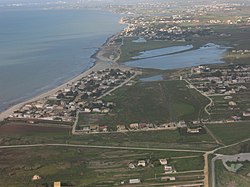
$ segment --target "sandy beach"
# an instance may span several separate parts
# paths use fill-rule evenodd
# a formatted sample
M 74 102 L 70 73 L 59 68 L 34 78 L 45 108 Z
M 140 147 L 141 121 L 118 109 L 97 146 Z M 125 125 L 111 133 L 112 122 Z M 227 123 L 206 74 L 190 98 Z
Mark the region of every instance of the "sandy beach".
M 119 59 L 119 54 L 118 54 L 116 59 L 112 59 L 112 60 L 104 56 L 105 52 L 107 52 L 108 45 L 111 40 L 117 36 L 115 35 L 107 39 L 106 43 L 102 45 L 96 53 L 92 56 L 95 60 L 95 62 L 93 66 L 89 69 L 81 74 L 75 77 L 69 81 L 53 89 L 34 97 L 30 99 L 15 105 L 0 113 L 0 121 L 2 121 L 10 115 L 14 113 L 14 111 L 18 110 L 19 109 L 24 105 L 28 103 L 30 103 L 52 95 L 56 93 L 57 91 L 65 89 L 68 85 L 73 83 L 81 79 L 89 74 L 94 71 L 94 72 L 108 68 L 110 68 L 130 69 L 129 67 L 121 66 L 115 62 Z

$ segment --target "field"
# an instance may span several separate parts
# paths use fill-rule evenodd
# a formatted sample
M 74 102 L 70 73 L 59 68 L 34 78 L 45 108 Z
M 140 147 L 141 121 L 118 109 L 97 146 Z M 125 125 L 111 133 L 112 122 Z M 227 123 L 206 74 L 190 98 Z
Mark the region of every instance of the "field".
M 173 121 L 184 120 L 196 120 L 207 117 L 203 109 L 208 102 L 208 100 L 197 92 L 193 90 L 186 87 L 186 83 L 183 81 L 157 81 L 155 82 L 138 82 L 134 85 L 124 87 L 114 92 L 111 96 L 107 96 L 104 100 L 114 102 L 116 105 L 113 112 L 115 114 L 112 116 L 107 116 L 99 122 L 106 125 L 115 126 L 118 124 L 122 124 L 127 125 L 131 123 L 140 122 L 159 124 Z
M 79 136 L 72 136 L 69 129 L 57 129 L 49 128 L 45 129 L 40 127 L 31 127 L 32 131 L 24 131 L 28 128 L 24 126 L 23 129 L 19 127 L 18 132 L 16 127 L 14 128 L 9 124 L 0 127 L 0 133 L 3 128 L 6 133 L 8 128 L 8 133 L 2 134 L 0 136 L 0 145 L 12 145 L 29 144 L 52 143 L 60 143 L 62 144 L 67 143 L 76 144 L 93 145 L 116 146 L 134 147 L 155 148 L 173 148 L 185 149 L 206 150 L 210 150 L 216 147 L 217 145 L 214 141 L 209 134 L 187 135 L 181 135 L 177 130 L 145 131 L 121 133 L 117 132 L 118 133 L 94 134 L 86 134 Z M 44 129 L 43 131 L 40 129 Z
M 250 181 L 248 176 L 247 178 L 248 173 L 249 175 L 250 170 L 249 163 L 244 163 L 244 166 L 236 173 L 230 172 L 225 169 L 223 165 L 222 161 L 218 160 L 215 163 L 216 181 L 216 186 L 221 187 L 227 186 L 234 187 L 244 187 L 249 186 Z
M 249 83 L 247 83 L 241 84 L 247 88 L 248 89 L 239 92 L 236 94 L 232 95 L 232 99 L 228 100 L 224 99 L 225 96 L 214 96 L 210 98 L 212 98 L 214 102 L 214 106 L 211 109 L 211 119 L 214 120 L 220 120 L 233 119 L 230 117 L 234 116 L 238 116 L 242 117 L 242 113 L 250 108 L 250 97 L 249 99 L 250 90 Z M 236 102 L 237 106 L 233 108 L 228 106 L 229 101 L 233 101 Z M 243 117 L 243 120 L 247 120 L 250 118 L 248 117 Z
M 196 153 L 193 154 L 194 158 L 181 158 L 181 156 L 190 156 L 190 153 L 185 155 L 177 152 L 145 151 L 117 150 L 97 149 L 75 148 L 50 147 L 32 148 L 26 148 L 11 150 L 0 150 L 0 186 L 32 186 L 44 184 L 51 185 L 53 181 L 61 181 L 63 184 L 79 186 L 110 186 L 119 185 L 122 180 L 127 184 L 129 179 L 138 178 L 142 180 L 142 184 L 145 185 L 156 184 L 164 186 L 169 182 L 165 181 L 161 181 L 160 178 L 165 176 L 163 167 L 159 162 L 159 158 L 167 158 L 169 161 L 169 165 L 176 169 L 177 171 L 198 170 L 203 169 L 203 157 Z M 129 162 L 137 165 L 138 160 L 146 160 L 146 167 L 137 167 L 131 170 L 128 166 Z M 35 175 L 39 175 L 42 179 L 37 181 L 32 181 L 31 178 Z M 187 174 L 185 174 L 189 181 L 198 179 Z M 183 181 L 183 174 L 178 181 L 178 182 Z M 198 175 L 202 178 L 202 172 L 195 175 Z M 178 173 L 174 175 L 178 178 Z
M 226 96 L 214 96 L 210 98 L 213 99 L 214 105 L 215 106 L 212 106 L 210 111 L 211 113 L 211 120 L 225 120 L 232 119 L 231 117 L 236 115 L 240 116 L 242 113 L 238 107 L 236 107 L 233 109 L 230 108 L 228 104 L 229 101 L 232 101 L 230 100 L 225 100 L 224 97 Z M 235 99 L 231 99 L 234 101 L 238 103 Z
M 232 144 L 236 142 L 239 142 L 248 138 L 249 138 L 250 126 L 249 122 L 235 122 L 237 123 L 219 124 L 215 124 L 207 125 L 207 126 L 220 141 L 221 139 L 221 142 L 227 145 Z

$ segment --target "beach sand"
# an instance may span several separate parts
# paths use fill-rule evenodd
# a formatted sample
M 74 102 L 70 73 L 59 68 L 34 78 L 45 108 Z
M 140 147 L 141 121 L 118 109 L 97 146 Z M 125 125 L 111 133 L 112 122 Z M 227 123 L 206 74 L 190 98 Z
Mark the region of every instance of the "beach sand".
M 73 83 L 81 79 L 86 76 L 92 72 L 97 72 L 95 71 L 103 70 L 109 68 L 119 68 L 124 70 L 128 70 L 132 68 L 119 65 L 115 62 L 119 59 L 119 54 L 117 58 L 112 60 L 104 56 L 105 52 L 107 51 L 108 45 L 108 43 L 117 35 L 114 35 L 107 40 L 105 44 L 102 45 L 95 55 L 91 56 L 95 59 L 95 64 L 91 68 L 67 82 L 53 89 L 34 97 L 30 99 L 13 106 L 4 111 L 0 113 L 0 121 L 2 121 L 6 118 L 13 114 L 14 112 L 15 111 L 19 109 L 24 105 L 28 103 L 30 103 L 52 95 L 56 93 L 57 91 L 65 89 L 68 85 Z

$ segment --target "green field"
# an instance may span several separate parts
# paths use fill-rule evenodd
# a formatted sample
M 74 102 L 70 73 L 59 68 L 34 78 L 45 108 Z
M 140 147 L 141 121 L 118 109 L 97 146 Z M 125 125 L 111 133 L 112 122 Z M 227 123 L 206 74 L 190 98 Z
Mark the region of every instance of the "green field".
M 110 96 L 103 98 L 107 101 L 115 102 L 116 106 L 113 111 L 114 115 L 105 117 L 101 119 L 99 123 L 111 126 L 115 126 L 119 124 L 127 125 L 131 123 L 140 122 L 159 124 L 173 121 L 186 120 L 196 120 L 207 117 L 205 113 L 203 108 L 209 102 L 206 98 L 194 90 L 192 89 L 188 89 L 184 81 L 158 81 L 154 82 L 138 82 L 132 86 L 127 86 L 120 89 L 116 91 Z
M 181 135 L 178 130 L 171 130 L 149 131 L 127 132 L 119 132 L 99 134 L 84 134 L 80 136 L 72 136 L 70 129 L 65 129 L 61 130 L 58 127 L 58 131 L 51 131 L 49 127 L 46 131 L 41 132 L 41 128 L 37 126 L 37 130 L 28 131 L 24 130 L 20 132 L 15 131 L 11 133 L 0 134 L 0 145 L 40 144 L 41 143 L 59 143 L 63 144 L 68 143 L 75 144 L 96 145 L 117 146 L 134 147 L 157 148 L 172 148 L 187 149 L 206 150 L 210 150 L 216 147 L 217 145 L 212 138 L 208 133 L 204 134 L 192 135 Z M 0 128 L 0 132 L 3 127 L 12 126 L 7 124 Z M 25 129 L 30 128 L 27 126 L 26 128 L 24 125 Z
M 213 108 L 212 106 L 210 111 L 211 113 L 211 120 L 226 120 L 231 119 L 232 121 L 232 116 L 239 116 L 243 113 L 240 110 L 236 108 L 232 110 L 229 106 L 228 103 L 228 102 L 232 100 L 238 103 L 238 101 L 234 99 L 229 100 L 225 100 L 224 97 L 226 96 L 215 96 L 210 98 L 213 99 L 214 103 L 214 104 Z
M 113 186 L 119 184 L 121 180 L 127 183 L 130 178 L 138 178 L 142 180 L 144 184 L 150 185 L 151 182 L 156 183 L 162 183 L 158 178 L 155 182 L 155 176 L 160 177 L 164 172 L 163 167 L 159 163 L 159 158 L 166 158 L 171 160 L 169 164 L 181 171 L 186 170 L 196 170 L 203 167 L 203 160 L 197 153 L 192 155 L 198 156 L 191 161 L 192 165 L 183 164 L 187 159 L 171 159 L 170 157 L 191 155 L 176 152 L 150 151 L 113 150 L 101 149 L 74 148 L 52 147 L 42 147 L 40 148 L 26 148 L 11 150 L 8 149 L 0 150 L 0 186 L 16 187 L 21 186 L 34 186 L 44 184 L 52 184 L 53 181 L 60 181 L 64 184 L 78 186 L 96 186 L 100 185 L 105 186 Z M 146 167 L 137 167 L 134 169 L 129 169 L 127 164 L 132 163 L 137 165 L 138 160 L 143 160 L 147 161 Z M 32 181 L 31 179 L 33 175 L 38 175 L 42 177 L 42 179 L 38 181 Z
M 204 168 L 204 160 L 203 156 L 197 156 L 199 157 L 188 158 L 176 159 L 172 159 L 170 163 L 175 166 L 176 170 L 179 172 L 186 171 L 199 170 L 203 170 Z
M 229 145 L 234 143 L 239 142 L 248 138 L 250 138 L 249 136 L 250 128 L 250 123 L 248 122 L 238 122 L 238 123 L 220 124 L 207 125 L 207 126 L 213 133 L 217 138 L 221 140 L 224 144 Z
M 241 187 L 245 187 L 249 186 L 250 180 L 248 176 L 247 178 L 247 175 L 250 171 L 249 168 L 250 170 L 249 164 L 244 164 L 243 168 L 242 168 L 236 173 L 230 172 L 225 169 L 222 162 L 223 161 L 217 160 L 215 163 L 216 182 L 216 187 L 234 186 Z M 246 173 L 247 171 L 248 173 Z
M 243 85 L 247 87 L 247 89 L 243 91 L 241 91 L 231 96 L 233 97 L 233 98 L 229 100 L 225 100 L 224 97 L 226 96 L 214 96 L 210 98 L 212 98 L 214 102 L 214 106 L 211 109 L 211 120 L 225 120 L 232 119 L 232 116 L 238 116 L 242 117 L 242 113 L 250 108 L 250 97 L 249 99 L 250 90 L 249 83 L 245 83 L 241 85 Z M 229 101 L 233 101 L 236 102 L 237 106 L 233 108 L 230 108 L 228 104 Z M 246 117 L 243 117 L 243 120 L 247 120 L 250 118 Z

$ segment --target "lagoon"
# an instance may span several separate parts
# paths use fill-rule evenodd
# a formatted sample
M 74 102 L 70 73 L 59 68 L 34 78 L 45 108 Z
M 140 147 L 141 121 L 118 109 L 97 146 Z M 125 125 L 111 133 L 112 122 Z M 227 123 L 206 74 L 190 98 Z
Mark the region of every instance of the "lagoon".
M 136 60 L 132 60 L 125 63 L 126 65 L 131 67 L 146 68 L 165 70 L 169 69 L 173 69 L 189 67 L 207 64 L 214 64 L 223 63 L 225 62 L 221 59 L 223 58 L 223 54 L 227 51 L 228 48 L 224 47 L 211 43 L 209 43 L 197 49 L 190 50 L 181 52 L 181 50 L 186 49 L 184 48 L 188 46 L 179 46 L 180 49 L 178 53 L 165 55 L 163 56 L 152 57 L 149 55 L 143 55 L 151 58 L 145 58 Z M 156 54 L 160 54 L 162 53 L 162 49 L 158 52 L 154 50 L 153 53 Z M 175 47 L 175 51 L 178 51 L 178 47 L 176 45 Z M 149 54 L 153 54 L 149 51 L 144 53 Z M 172 51 L 172 46 L 171 49 Z
M 189 50 L 193 48 L 193 45 L 187 45 L 185 46 L 175 46 L 163 48 L 159 49 L 151 50 L 143 52 L 140 52 L 140 55 L 133 57 L 131 58 L 134 59 L 138 59 L 151 58 L 159 56 L 167 55 L 175 53 L 183 52 L 187 50 Z

